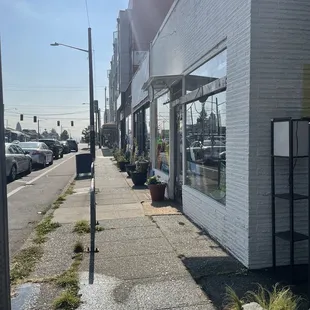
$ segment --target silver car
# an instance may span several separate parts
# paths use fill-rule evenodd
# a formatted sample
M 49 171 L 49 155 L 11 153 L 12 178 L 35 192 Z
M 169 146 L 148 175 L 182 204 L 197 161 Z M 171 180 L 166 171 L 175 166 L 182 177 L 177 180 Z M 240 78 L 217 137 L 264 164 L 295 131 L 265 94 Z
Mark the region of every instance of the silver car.
M 31 156 L 33 165 L 38 165 L 44 168 L 45 168 L 47 164 L 52 165 L 53 163 L 53 153 L 44 142 L 19 142 L 18 145 L 26 152 Z
M 6 174 L 7 176 L 10 181 L 14 181 L 16 179 L 17 175 L 24 174 L 30 174 L 32 170 L 32 161 L 31 156 L 24 152 L 17 144 L 13 144 L 5 143 L 6 161 Z

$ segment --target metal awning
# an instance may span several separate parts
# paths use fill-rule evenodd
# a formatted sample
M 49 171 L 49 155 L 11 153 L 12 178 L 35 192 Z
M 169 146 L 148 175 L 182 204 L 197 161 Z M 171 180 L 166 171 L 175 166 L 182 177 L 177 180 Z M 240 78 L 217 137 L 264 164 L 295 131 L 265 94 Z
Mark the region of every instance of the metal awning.
M 142 89 L 142 90 L 147 91 L 150 86 L 152 86 L 154 90 L 155 90 L 159 91 L 167 88 L 170 89 L 171 87 L 182 79 L 183 75 L 167 75 L 163 76 L 153 76 L 149 77 L 148 81 L 143 84 Z

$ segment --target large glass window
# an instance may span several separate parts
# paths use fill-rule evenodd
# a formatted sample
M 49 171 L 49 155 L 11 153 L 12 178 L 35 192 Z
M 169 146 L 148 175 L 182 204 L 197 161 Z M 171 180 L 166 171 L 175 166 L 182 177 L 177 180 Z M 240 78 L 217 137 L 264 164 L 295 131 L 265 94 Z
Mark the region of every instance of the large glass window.
M 195 70 L 186 77 L 186 89 L 187 93 L 188 93 L 219 78 L 225 77 L 227 70 L 227 50 L 224 50 L 209 60 L 201 66 Z
M 155 168 L 162 171 L 167 174 L 169 174 L 169 130 L 170 126 L 169 115 L 169 103 L 167 103 L 169 99 L 169 95 L 165 94 L 157 99 L 157 150 L 156 148 L 157 156 L 155 166 Z
M 187 164 L 186 179 L 186 184 L 222 203 L 225 204 L 226 190 L 226 91 L 187 104 L 186 131 L 186 160 Z
M 145 110 L 145 143 L 145 151 L 148 156 L 150 155 L 150 107 L 148 106 Z

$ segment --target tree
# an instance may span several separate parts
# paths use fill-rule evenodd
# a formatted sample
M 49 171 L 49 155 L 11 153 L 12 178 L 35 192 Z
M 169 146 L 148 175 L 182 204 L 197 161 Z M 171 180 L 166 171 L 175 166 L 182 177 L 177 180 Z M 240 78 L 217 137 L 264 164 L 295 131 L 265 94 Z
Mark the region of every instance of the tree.
M 90 126 L 89 126 L 85 128 L 82 132 L 83 137 L 82 138 L 84 142 L 84 143 L 88 143 L 89 145 L 90 141 Z
M 55 129 L 53 128 L 52 128 L 49 135 L 50 135 L 51 138 L 59 140 L 59 135 Z
M 60 140 L 65 141 L 69 139 L 69 135 L 67 130 L 63 130 L 63 131 L 60 136 Z

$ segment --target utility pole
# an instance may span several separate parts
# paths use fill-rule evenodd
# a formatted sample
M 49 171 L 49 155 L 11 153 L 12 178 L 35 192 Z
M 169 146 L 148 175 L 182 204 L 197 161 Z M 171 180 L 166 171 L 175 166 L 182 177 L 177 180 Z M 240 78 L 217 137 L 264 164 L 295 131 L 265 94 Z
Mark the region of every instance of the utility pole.
M 98 114 L 97 112 L 98 120 L 97 122 L 98 126 L 98 138 L 99 148 L 101 148 L 101 110 L 102 109 L 98 108 Z
M 106 95 L 107 87 L 105 87 L 105 105 L 104 120 L 105 125 L 107 122 L 107 96 Z
M 7 197 L 7 186 L 6 173 L 5 142 L 4 117 L 4 106 L 3 91 L 2 70 L 1 47 L 1 41 L 0 44 L 0 169 L 1 173 L 0 178 L 0 309 L 11 310 L 10 287 L 9 257 L 9 249 L 8 226 L 8 220 Z
M 92 45 L 91 28 L 88 28 L 88 45 L 89 73 L 89 89 L 90 117 L 90 152 L 92 156 L 93 162 L 95 159 L 95 138 L 94 117 L 94 94 L 93 75 L 93 71 L 92 50 Z

